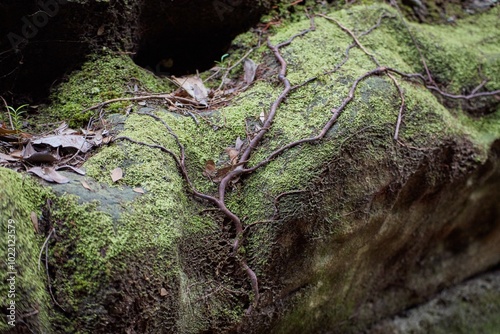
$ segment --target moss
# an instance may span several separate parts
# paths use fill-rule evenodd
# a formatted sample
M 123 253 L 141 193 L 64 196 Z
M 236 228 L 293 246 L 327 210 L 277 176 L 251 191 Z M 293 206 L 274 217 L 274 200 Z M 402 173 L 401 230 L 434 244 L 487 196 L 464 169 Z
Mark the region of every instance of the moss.
M 90 117 L 94 115 L 95 111 L 82 112 L 87 108 L 107 100 L 126 96 L 133 92 L 136 85 L 139 91 L 144 92 L 158 93 L 172 90 L 172 86 L 167 80 L 156 77 L 147 71 L 135 65 L 129 56 L 107 53 L 103 55 L 94 55 L 82 66 L 81 70 L 73 72 L 66 82 L 61 83 L 54 91 L 51 96 L 52 104 L 41 114 L 48 115 L 59 121 L 66 120 L 72 126 L 80 126 L 86 123 Z M 129 102 L 118 102 L 105 107 L 109 111 L 119 111 L 128 106 Z
M 189 271 L 204 264 L 199 258 L 187 265 L 190 252 L 205 246 L 207 251 L 215 249 L 208 236 L 223 235 L 215 239 L 226 252 L 230 231 L 219 216 L 200 215 L 207 205 L 191 198 L 172 158 L 157 150 L 124 141 L 119 141 L 101 150 L 85 164 L 89 176 L 118 189 L 124 186 L 142 187 L 147 193 L 132 202 L 124 202 L 122 215 L 117 221 L 97 210 L 94 204 L 78 205 L 74 198 L 62 197 L 56 201 L 53 216 L 58 222 L 62 240 L 51 247 L 59 272 L 55 283 L 61 303 L 68 307 L 74 319 L 58 320 L 72 332 L 85 332 L 106 324 L 112 318 L 111 309 L 128 312 L 152 332 L 166 323 L 186 333 L 216 328 L 219 323 L 232 323 L 241 316 L 245 307 L 245 298 L 203 298 L 213 290 L 204 290 L 212 278 L 221 278 L 208 269 Z M 400 104 L 398 91 L 386 76 L 366 78 L 359 86 L 354 98 L 320 145 L 305 145 L 289 150 L 230 189 L 226 199 L 227 204 L 246 224 L 271 218 L 274 213 L 274 201 L 278 195 L 291 190 L 334 189 L 339 192 L 338 204 L 332 199 L 300 197 L 300 208 L 293 197 L 285 197 L 278 203 L 282 219 L 273 224 L 263 224 L 252 231 L 242 251 L 262 279 L 270 272 L 275 242 L 288 224 L 307 221 L 308 212 L 317 211 L 306 232 L 321 238 L 349 235 L 357 228 L 345 217 L 361 205 L 344 199 L 372 192 L 390 177 L 382 173 L 371 180 L 357 180 L 348 185 L 340 184 L 348 176 L 354 179 L 360 169 L 377 171 L 390 155 L 404 177 L 405 162 L 392 138 Z M 249 163 L 250 167 L 284 144 L 315 135 L 330 117 L 332 109 L 339 106 L 356 77 L 376 67 L 368 56 L 356 48 L 351 49 L 346 63 L 335 74 L 323 74 L 343 61 L 345 51 L 353 40 L 336 25 L 322 18 L 316 18 L 317 30 L 297 39 L 281 51 L 289 64 L 288 76 L 293 85 L 299 84 L 306 78 L 317 76 L 317 80 L 292 92 L 279 109 L 273 126 Z M 249 128 L 259 124 L 259 114 L 266 111 L 282 89 L 276 82 L 259 80 L 228 107 L 208 113 L 208 123 L 199 114 L 199 126 L 189 117 L 182 117 L 159 108 L 155 111 L 178 135 L 186 150 L 188 171 L 194 185 L 202 192 L 215 193 L 216 185 L 202 175 L 207 160 L 214 160 L 220 168 L 230 161 L 224 149 L 234 146 L 238 137 L 245 139 Z M 484 162 L 487 147 L 498 137 L 498 113 L 479 120 L 472 119 L 458 110 L 449 111 L 435 96 L 418 84 L 398 79 L 405 93 L 406 107 L 399 140 L 418 149 L 434 149 L 451 137 L 469 137 L 480 149 L 476 160 Z M 491 79 L 487 89 L 495 89 L 498 73 L 493 60 L 498 48 L 490 31 L 484 29 L 496 14 L 492 12 L 477 17 L 483 37 L 462 39 L 459 46 L 450 41 L 451 31 L 446 27 L 412 26 L 428 58 L 440 65 L 432 68 L 440 82 L 456 90 L 472 87 L 482 80 L 475 72 L 480 66 Z M 134 77 L 147 90 L 164 90 L 164 83 L 134 66 L 128 58 L 109 55 L 89 62 L 59 88 L 50 111 L 78 123 L 90 115 L 73 114 L 103 99 L 121 96 Z M 385 5 L 357 7 L 330 13 L 358 35 L 372 26 L 382 14 L 387 14 L 379 28 L 359 39 L 382 63 L 408 72 L 422 71 L 418 55 L 409 36 L 401 33 L 402 26 L 393 10 Z M 331 323 L 348 317 L 353 309 L 353 299 L 344 300 L 349 288 L 341 283 L 355 274 L 354 268 L 347 268 L 344 275 L 329 277 L 327 269 L 319 266 L 312 271 L 319 286 L 306 289 L 297 297 L 295 310 L 283 318 L 297 328 L 308 328 L 314 321 L 316 312 Z M 175 141 L 162 124 L 149 117 L 132 113 L 125 123 L 123 135 L 148 143 L 156 142 L 178 153 Z M 272 43 L 282 42 L 310 25 L 308 19 L 297 22 L 284 24 L 271 39 Z M 276 66 L 271 53 L 263 47 L 257 51 L 255 60 L 274 71 Z M 322 297 L 326 291 L 342 291 L 332 298 L 341 309 L 328 310 Z M 124 169 L 124 178 L 114 185 L 110 179 L 110 171 L 117 167 Z M 168 286 L 169 299 L 159 299 L 157 290 Z M 221 291 L 246 284 L 223 281 Z M 141 315 L 131 312 L 129 300 L 141 306 Z M 337 160 L 345 160 L 341 168 L 331 171 L 328 166 Z M 458 24 L 464 33 L 473 27 L 470 21 Z M 329 263 L 326 255 L 319 251 L 317 263 Z M 194 240 L 182 253 L 179 249 L 185 240 Z M 355 244 L 344 255 L 358 255 Z M 432 49 L 433 37 L 438 35 L 439 47 Z M 237 43 L 255 40 L 246 34 Z M 340 181 L 325 180 L 325 174 L 335 176 Z M 87 305 L 88 296 L 96 297 L 95 304 Z M 314 208 L 322 201 L 333 201 L 327 205 Z M 480 41 L 481 48 L 466 47 Z M 192 303 L 199 299 L 209 299 L 202 304 Z M 423 156 L 415 154 L 415 161 Z M 342 221 L 340 225 L 328 223 Z
M 0 195 L 0 219 L 2 231 L 2 238 L 0 242 L 2 261 L 0 266 L 2 283 L 0 287 L 2 309 L 6 310 L 10 301 L 14 299 L 16 310 L 16 327 L 22 327 L 23 323 L 31 328 L 35 328 L 45 332 L 51 332 L 51 325 L 49 320 L 50 300 L 45 285 L 45 269 L 38 270 L 39 252 L 44 240 L 41 236 L 36 234 L 30 216 L 33 212 L 39 219 L 41 215 L 41 209 L 48 195 L 48 191 L 44 189 L 31 179 L 9 170 L 0 167 L 0 178 L 2 186 L 2 191 Z M 14 231 L 16 256 L 13 268 L 7 268 L 7 236 L 8 230 Z M 18 272 L 15 276 L 15 295 L 13 299 L 8 298 L 9 288 L 6 279 L 13 276 L 8 272 Z M 0 324 L 0 331 L 4 332 L 11 326 L 6 324 L 6 317 L 2 316 Z M 28 318 L 23 319 L 23 315 L 29 314 L 36 311 L 35 315 Z

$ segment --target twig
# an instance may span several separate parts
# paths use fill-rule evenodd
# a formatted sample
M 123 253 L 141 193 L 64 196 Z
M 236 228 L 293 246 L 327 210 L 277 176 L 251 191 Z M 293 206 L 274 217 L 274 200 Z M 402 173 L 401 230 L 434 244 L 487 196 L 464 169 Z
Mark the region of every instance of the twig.
M 224 82 L 229 74 L 231 70 L 232 70 L 248 57 L 254 50 L 252 47 L 243 57 L 242 57 L 234 64 L 226 70 L 221 80 L 221 82 L 218 88 L 217 89 L 219 92 L 224 84 Z M 211 77 L 206 80 L 208 81 Z
M 368 77 L 373 75 L 377 75 L 385 73 L 388 69 L 385 67 L 380 67 L 368 72 L 367 72 L 356 79 L 352 85 L 347 97 L 346 97 L 338 108 L 332 108 L 332 115 L 330 119 L 324 126 L 318 135 L 308 138 L 304 138 L 294 142 L 292 142 L 274 151 L 266 158 L 252 167 L 247 168 L 242 171 L 246 174 L 250 173 L 263 166 L 266 165 L 274 159 L 285 151 L 290 149 L 296 146 L 306 143 L 313 143 L 318 141 L 324 138 L 324 137 L 337 120 L 341 113 L 345 108 L 352 100 L 354 96 L 354 93 L 359 83 Z
M 395 7 L 398 12 L 400 19 L 403 23 L 409 34 L 413 42 L 413 43 L 417 50 L 427 75 L 427 81 L 432 84 L 434 84 L 434 81 L 427 65 L 426 60 L 420 48 L 417 43 L 415 38 L 411 32 L 411 31 L 404 17 L 398 4 L 396 0 L 390 0 L 391 5 Z
M 320 16 L 328 20 L 335 22 L 342 30 L 346 32 L 352 37 L 356 44 L 364 53 L 368 55 L 377 66 L 381 66 L 380 65 L 378 61 L 375 57 L 374 55 L 367 51 L 363 45 L 360 42 L 354 33 L 346 27 L 342 25 L 339 21 L 334 18 L 327 16 L 323 14 L 318 14 L 318 16 Z
M 39 255 L 38 266 L 38 270 L 41 270 L 41 258 L 44 250 L 53 233 L 55 233 L 55 228 L 52 228 L 49 233 L 42 246 Z
M 58 306 L 64 311 L 66 311 L 65 310 L 57 301 L 53 294 L 52 289 L 50 277 L 49 273 L 48 260 L 48 244 L 46 244 L 45 247 L 45 265 L 47 277 L 49 292 L 54 303 Z M 53 230 L 51 231 L 54 231 L 54 227 Z
M 4 96 L 0 96 L 5 106 L 6 110 L 9 120 L 10 125 L 12 130 L 16 130 L 13 123 L 12 117 L 10 112 L 9 107 L 6 101 L 3 97 Z
M 395 129 L 394 136 L 394 140 L 398 140 L 399 131 L 402 119 L 403 112 L 405 107 L 405 102 L 404 93 L 401 87 L 395 77 L 389 72 L 387 74 L 394 84 L 398 90 L 400 96 L 401 102 Z
M 356 46 L 356 41 L 348 46 L 344 52 L 344 57 L 341 62 L 336 65 L 333 69 L 324 72 L 320 75 L 329 75 L 336 72 L 339 69 L 348 61 L 350 49 Z M 378 19 L 376 24 L 372 26 L 367 30 L 359 34 L 358 38 L 366 35 L 370 33 L 381 25 L 382 19 L 393 17 L 383 13 Z M 292 87 L 292 91 L 302 87 L 309 83 L 314 81 L 318 79 L 318 75 L 307 79 L 303 82 Z

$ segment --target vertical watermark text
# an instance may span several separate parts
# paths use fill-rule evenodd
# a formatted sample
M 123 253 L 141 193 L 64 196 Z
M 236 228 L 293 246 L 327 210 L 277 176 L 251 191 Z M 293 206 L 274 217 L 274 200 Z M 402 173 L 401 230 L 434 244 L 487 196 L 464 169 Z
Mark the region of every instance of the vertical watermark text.
M 16 320 L 16 304 L 15 300 L 16 294 L 16 278 L 17 274 L 16 259 L 16 223 L 14 219 L 9 219 L 7 226 L 7 277 L 6 279 L 8 288 L 7 295 L 7 323 L 11 326 L 15 326 Z

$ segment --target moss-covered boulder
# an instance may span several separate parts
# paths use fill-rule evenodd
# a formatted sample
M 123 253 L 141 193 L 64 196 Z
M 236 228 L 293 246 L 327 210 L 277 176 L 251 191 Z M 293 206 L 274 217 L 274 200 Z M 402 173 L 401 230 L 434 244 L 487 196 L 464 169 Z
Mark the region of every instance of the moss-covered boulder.
M 278 109 L 272 126 L 263 130 L 261 122 L 284 87 L 277 81 L 279 67 L 274 55 L 264 44 L 250 56 L 261 65 L 257 82 L 224 107 L 184 116 L 154 102 L 134 106 L 117 137 L 128 137 L 101 149 L 85 163 L 86 179 L 97 193 L 105 187 L 105 195 L 91 196 L 86 189 L 77 189 L 79 176 L 67 185 L 37 187 L 32 180 L 23 189 L 20 176 L 4 170 L 0 176 L 14 195 L 0 198 L 22 224 L 30 226 L 30 212 L 45 207 L 39 235 L 20 240 L 16 247 L 30 250 L 20 268 L 32 275 L 18 278 L 36 286 L 44 301 L 27 323 L 33 330 L 61 333 L 154 333 L 263 332 L 286 333 L 325 332 L 354 333 L 368 328 L 372 323 L 422 302 L 437 291 L 500 263 L 499 179 L 500 117 L 496 98 L 485 94 L 477 100 L 450 99 L 425 86 L 423 82 L 386 69 L 390 67 L 404 73 L 426 73 L 422 55 L 433 78 L 427 85 L 457 95 L 500 90 L 500 54 L 498 8 L 448 26 L 404 25 L 396 11 L 384 5 L 360 6 L 328 13 L 342 25 L 324 17 L 315 18 L 315 28 L 280 49 L 288 67 L 287 76 L 293 88 Z M 193 196 L 193 191 L 220 199 L 218 178 L 207 177 L 211 160 L 221 173 L 232 161 L 228 148 L 246 144 L 261 131 L 267 132 L 243 166 L 254 167 L 285 145 L 318 135 L 352 91 L 353 95 L 335 123 L 322 139 L 283 150 L 261 167 L 232 180 L 225 193 L 224 206 L 238 217 L 245 229 L 239 234 L 233 219 L 201 196 Z M 310 27 L 310 20 L 281 25 L 269 41 L 275 45 Z M 39 250 L 49 233 L 47 271 L 35 271 Z M 248 32 L 233 43 L 250 46 L 259 39 Z M 125 176 L 117 183 L 111 182 L 110 171 L 121 166 Z M 70 95 L 79 88 L 72 80 L 59 90 Z M 397 141 L 395 131 L 403 95 L 405 100 Z M 179 167 L 181 152 L 177 139 L 185 149 L 185 169 Z M 248 268 L 257 275 L 259 299 L 250 276 Z M 20 295 L 26 305 L 34 305 L 34 299 Z M 141 188 L 146 193 L 132 196 L 132 188 Z M 354 33 L 364 49 L 357 46 L 349 32 Z M 235 237 L 243 244 L 233 253 Z M 114 65 L 120 58 L 104 59 Z M 4 228 L 8 218 L 1 217 Z M 10 198 L 24 198 L 24 203 Z
M 232 39 L 258 21 L 261 15 L 269 11 L 275 0 L 206 0 L 184 1 L 134 0 L 42 0 L 38 1 L 24 0 L 0 0 L 0 94 L 10 101 L 34 104 L 42 103 L 52 85 L 71 71 L 79 68 L 91 54 L 105 50 L 133 58 L 139 65 L 155 71 L 167 71 L 176 75 L 206 70 L 225 53 Z M 164 59 L 171 59 L 167 70 L 160 65 Z

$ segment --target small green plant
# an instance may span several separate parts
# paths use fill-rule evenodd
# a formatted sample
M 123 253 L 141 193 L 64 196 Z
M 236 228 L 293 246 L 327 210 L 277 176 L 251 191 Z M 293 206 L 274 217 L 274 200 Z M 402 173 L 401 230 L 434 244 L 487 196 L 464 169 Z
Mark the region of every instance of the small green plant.
M 9 117 L 10 124 L 13 130 L 19 130 L 22 126 L 22 115 L 26 113 L 26 110 L 23 109 L 28 106 L 28 104 L 24 104 L 15 109 L 11 106 L 6 106 Z
M 229 57 L 229 54 L 225 53 L 227 54 L 222 55 L 220 59 L 220 61 L 215 61 L 215 62 L 219 67 L 224 68 L 224 65 L 223 67 L 226 58 Z

